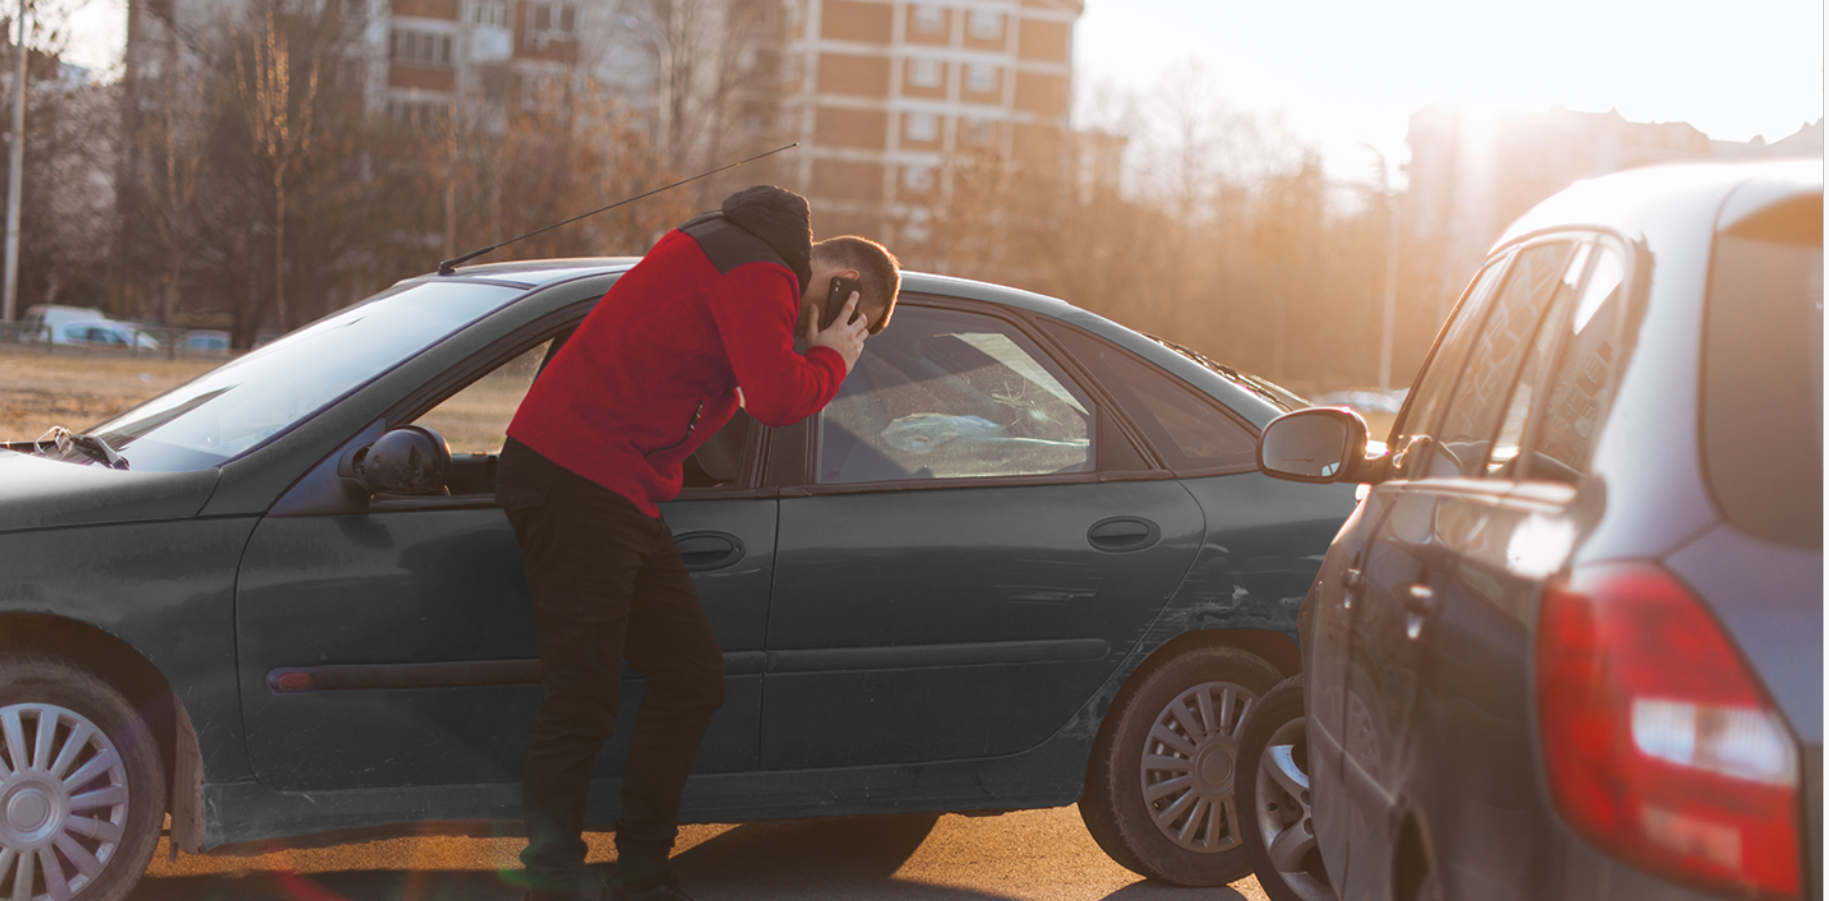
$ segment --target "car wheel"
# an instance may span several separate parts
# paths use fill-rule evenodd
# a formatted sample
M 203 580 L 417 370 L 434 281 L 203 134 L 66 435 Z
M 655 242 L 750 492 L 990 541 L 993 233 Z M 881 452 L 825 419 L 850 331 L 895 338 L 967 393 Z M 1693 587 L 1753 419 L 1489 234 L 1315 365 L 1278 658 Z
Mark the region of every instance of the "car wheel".
M 1261 887 L 1272 901 L 1334 901 L 1335 895 L 1324 870 L 1314 832 L 1309 784 L 1305 712 L 1301 677 L 1285 680 L 1266 693 L 1254 710 L 1241 738 L 1240 769 L 1248 775 L 1239 786 L 1245 844 Z
M 93 674 L 62 658 L 34 652 L 0 651 L 0 897 L 41 901 L 116 901 L 125 897 L 141 877 L 159 836 L 164 812 L 164 778 L 156 743 L 124 696 Z
M 1095 741 L 1079 811 L 1094 840 L 1118 863 L 1144 876 L 1180 885 L 1207 886 L 1226 884 L 1249 875 L 1252 868 L 1243 848 L 1235 793 L 1240 727 L 1259 697 L 1280 679 L 1278 671 L 1259 657 L 1233 648 L 1213 646 L 1190 649 L 1146 672 L 1113 704 Z

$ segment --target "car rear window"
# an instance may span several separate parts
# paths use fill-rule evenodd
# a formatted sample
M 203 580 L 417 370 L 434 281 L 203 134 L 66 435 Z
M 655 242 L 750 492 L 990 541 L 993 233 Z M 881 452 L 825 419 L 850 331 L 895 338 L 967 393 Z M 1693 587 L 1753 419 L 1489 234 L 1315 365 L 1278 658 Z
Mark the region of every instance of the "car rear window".
M 1712 270 L 1703 353 L 1703 452 L 1712 494 L 1721 513 L 1740 530 L 1756 538 L 1787 546 L 1820 549 L 1822 541 L 1822 304 L 1823 300 L 1822 197 L 1818 195 L 1769 207 L 1718 236 Z

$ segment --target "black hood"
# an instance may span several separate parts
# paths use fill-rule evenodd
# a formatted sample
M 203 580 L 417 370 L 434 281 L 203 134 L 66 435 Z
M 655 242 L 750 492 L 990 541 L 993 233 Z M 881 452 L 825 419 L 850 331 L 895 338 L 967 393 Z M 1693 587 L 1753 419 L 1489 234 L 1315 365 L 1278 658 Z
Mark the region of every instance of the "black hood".
M 724 200 L 721 211 L 726 219 L 767 244 L 795 272 L 800 288 L 803 292 L 811 278 L 810 259 L 812 239 L 809 203 L 803 196 L 773 185 L 757 185 L 736 192 Z
M 118 471 L 102 467 L 50 460 L 11 450 L 0 450 L 0 532 L 94 524 L 185 519 L 196 514 L 209 498 L 222 474 L 219 468 L 179 473 Z

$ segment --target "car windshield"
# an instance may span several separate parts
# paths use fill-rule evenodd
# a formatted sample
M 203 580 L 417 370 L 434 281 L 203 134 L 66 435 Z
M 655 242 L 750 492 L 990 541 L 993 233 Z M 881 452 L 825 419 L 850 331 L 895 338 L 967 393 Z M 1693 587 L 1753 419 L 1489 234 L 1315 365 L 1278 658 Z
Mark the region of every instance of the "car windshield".
M 99 438 L 129 461 L 132 471 L 189 471 L 214 467 L 255 448 L 456 331 L 510 302 L 523 292 L 518 288 L 462 282 L 433 281 L 399 286 L 307 326 L 90 429 L 87 434 Z M 61 457 L 72 462 L 88 462 L 91 457 L 73 453 Z

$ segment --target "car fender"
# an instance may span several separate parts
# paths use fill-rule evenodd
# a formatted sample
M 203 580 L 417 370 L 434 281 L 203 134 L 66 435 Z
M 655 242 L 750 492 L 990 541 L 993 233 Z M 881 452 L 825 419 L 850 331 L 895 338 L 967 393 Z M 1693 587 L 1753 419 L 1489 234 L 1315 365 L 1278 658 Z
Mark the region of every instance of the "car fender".
M 62 653 L 94 669 L 144 710 L 168 687 L 173 704 L 167 720 L 175 736 L 187 730 L 194 735 L 199 779 L 215 783 L 251 778 L 246 759 L 235 674 L 234 593 L 236 567 L 256 519 L 250 517 L 143 522 L 17 532 L 0 535 L 0 559 L 8 560 L 8 577 L 0 586 L 0 642 Z

